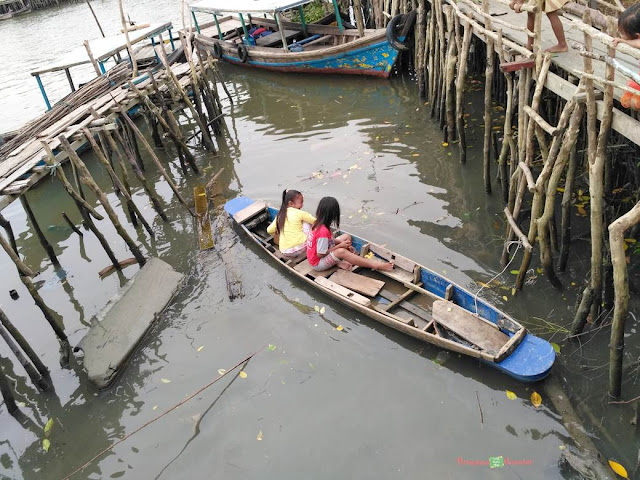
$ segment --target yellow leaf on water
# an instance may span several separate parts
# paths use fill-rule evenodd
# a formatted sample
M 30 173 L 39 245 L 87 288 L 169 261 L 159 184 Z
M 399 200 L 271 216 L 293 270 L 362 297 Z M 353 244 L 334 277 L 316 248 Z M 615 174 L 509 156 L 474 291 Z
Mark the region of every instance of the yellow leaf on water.
M 49 439 L 44 438 L 42 442 L 42 447 L 45 452 L 48 452 L 50 447 L 50 443 Z
M 560 346 L 557 344 L 552 342 L 551 344 L 553 348 L 556 353 L 560 353 Z
M 396 137 L 394 139 L 395 143 L 396 142 L 400 141 L 400 138 Z
M 247 376 L 248 376 L 246 372 L 242 371 L 239 372 L 239 377 L 245 379 L 243 378 L 247 378 Z
M 508 301 L 508 297 L 506 295 L 502 297 L 504 299 L 502 300 Z
M 314 309 L 317 313 L 318 312 L 320 311 L 320 307 L 316 305 L 315 304 Z
M 511 291 L 512 296 L 515 296 L 516 292 L 516 289 L 514 288 L 512 288 Z
M 566 190 L 562 187 L 558 187 L 557 190 L 558 192 L 562 193 Z
M 536 271 L 538 274 L 542 274 L 543 273 L 543 269 L 539 267 L 536 270 Z
M 276 349 L 277 347 L 275 345 L 269 344 L 268 346 L 268 350 L 271 351 L 277 350 Z
M 203 350 L 204 348 L 204 346 L 200 346 L 197 350 L 197 352 L 199 352 Z
M 44 428 L 44 431 L 45 435 L 48 434 L 53 426 L 54 422 L 53 418 L 52 418 L 48 420 Z
M 257 435 L 256 439 L 259 441 L 262 441 L 263 439 L 263 431 L 262 433 L 261 429 Z
M 224 375 L 226 372 L 226 370 L 222 368 L 220 369 L 218 369 L 219 376 L 220 375 Z
M 510 400 L 514 400 L 517 399 L 517 395 L 513 392 L 508 390 L 506 390 L 506 395 Z
M 344 327 L 342 325 L 338 325 L 336 328 L 337 331 L 343 331 Z
M 582 196 L 584 192 L 582 191 L 584 190 L 580 189 L 578 191 L 578 195 L 581 196 Z
M 443 147 L 447 147 L 449 146 L 448 142 L 443 142 L 442 145 Z
M 415 153 L 411 155 L 414 157 L 417 157 L 421 155 L 419 153 Z
M 171 380 L 165 378 L 161 378 L 160 380 L 161 382 L 166 384 L 171 383 Z
M 623 478 L 628 479 L 628 474 L 626 470 L 622 465 L 615 461 L 611 460 L 609 460 L 609 464 L 613 471 L 618 475 Z
M 579 206 L 578 205 L 577 210 L 580 215 L 586 216 L 587 214 L 587 213 L 583 206 Z
M 633 244 L 637 243 L 637 240 L 634 238 L 625 238 L 624 240 L 626 243 Z
M 158 405 L 156 405 L 151 409 L 155 411 L 158 407 Z
M 510 273 L 514 275 L 518 275 L 519 274 L 519 270 L 511 270 Z
M 319 313 L 322 315 L 325 313 L 325 308 L 324 306 L 320 309 Z
M 534 407 L 538 408 L 542 403 L 542 399 L 540 395 L 535 391 L 533 391 L 531 395 L 531 403 L 532 403 Z

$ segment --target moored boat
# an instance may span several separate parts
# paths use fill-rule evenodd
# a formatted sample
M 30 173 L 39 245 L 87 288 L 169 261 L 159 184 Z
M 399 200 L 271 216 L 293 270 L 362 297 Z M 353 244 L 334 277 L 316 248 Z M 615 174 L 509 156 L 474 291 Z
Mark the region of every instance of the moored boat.
M 529 333 L 522 325 L 503 312 L 438 274 L 382 246 L 351 234 L 352 244 L 360 255 L 394 262 L 394 269 L 389 272 L 359 268 L 349 271 L 341 270 L 336 267 L 320 272 L 313 270 L 304 253 L 294 260 L 283 257 L 265 229 L 277 214 L 276 210 L 259 201 L 240 196 L 226 203 L 224 208 L 238 226 L 266 253 L 292 274 L 338 301 L 388 326 L 418 339 L 452 351 L 473 357 L 523 382 L 539 381 L 548 375 L 555 360 L 555 352 L 550 343 Z
M 196 40 L 216 57 L 227 62 L 257 68 L 286 72 L 363 75 L 387 78 L 397 59 L 399 50 L 406 49 L 404 42 L 415 21 L 415 13 L 400 15 L 392 21 L 387 29 L 372 29 L 356 28 L 344 22 L 337 10 L 335 15 L 336 25 L 305 22 L 302 6 L 313 0 L 301 0 L 294 3 L 275 0 L 245 0 L 230 4 L 224 0 L 203 0 L 190 6 L 197 30 Z M 281 12 L 298 8 L 300 23 L 285 21 Z M 215 21 L 206 24 L 198 24 L 196 12 L 212 14 Z

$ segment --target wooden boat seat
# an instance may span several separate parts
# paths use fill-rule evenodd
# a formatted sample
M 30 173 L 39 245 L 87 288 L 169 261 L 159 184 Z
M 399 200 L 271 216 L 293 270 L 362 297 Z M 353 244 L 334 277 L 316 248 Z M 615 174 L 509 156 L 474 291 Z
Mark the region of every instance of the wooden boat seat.
M 321 276 L 320 276 L 315 279 L 315 282 L 324 287 L 361 305 L 367 307 L 369 307 L 371 303 L 369 299 L 330 280 Z
M 280 32 L 276 31 L 268 35 L 256 39 L 256 45 L 262 47 L 271 47 L 281 42 L 282 38 Z M 295 30 L 284 30 L 286 40 L 289 40 L 302 32 Z
M 495 328 L 486 321 L 473 315 L 473 314 L 454 303 L 442 300 L 436 300 L 433 304 L 432 316 L 435 321 L 451 331 L 465 340 L 477 346 L 488 353 L 494 355 L 498 353 L 501 349 L 509 340 L 509 336 L 500 331 L 496 325 Z
M 330 279 L 334 282 L 338 284 L 362 294 L 368 297 L 375 297 L 384 286 L 385 282 L 371 278 L 348 271 L 340 269 L 331 275 Z
M 307 258 L 305 260 L 297 264 L 294 268 L 297 272 L 304 276 L 309 276 L 313 278 L 322 277 L 328 277 L 334 273 L 338 269 L 337 265 L 327 270 L 323 271 L 317 271 L 313 270 L 313 267 L 309 263 Z

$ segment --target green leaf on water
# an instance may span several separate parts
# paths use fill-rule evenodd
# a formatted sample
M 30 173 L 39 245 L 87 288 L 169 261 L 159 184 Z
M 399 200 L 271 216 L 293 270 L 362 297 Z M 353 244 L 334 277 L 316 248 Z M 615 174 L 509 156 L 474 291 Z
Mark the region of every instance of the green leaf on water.
M 53 426 L 54 422 L 53 418 L 50 418 L 46 424 L 43 430 L 45 435 L 48 435 L 50 431 Z
M 268 346 L 268 350 L 271 351 L 277 350 L 276 349 L 277 347 L 275 345 L 269 344 Z
M 519 274 L 519 270 L 511 270 L 510 273 L 514 275 L 518 275 Z
M 559 345 L 555 343 L 552 342 L 551 344 L 556 353 L 560 353 L 561 350 Z
M 44 438 L 42 442 L 42 447 L 45 452 L 48 452 L 50 447 L 50 443 L 49 439 Z

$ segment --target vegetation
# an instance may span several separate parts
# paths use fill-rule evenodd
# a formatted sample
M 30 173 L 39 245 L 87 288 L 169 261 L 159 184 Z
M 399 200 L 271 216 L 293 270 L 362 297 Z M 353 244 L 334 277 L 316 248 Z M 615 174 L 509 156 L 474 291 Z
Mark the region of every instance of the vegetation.
M 307 4 L 303 6 L 305 20 L 308 24 L 316 21 L 322 18 L 326 15 L 322 2 L 319 0 L 315 0 L 314 2 Z M 300 17 L 298 9 L 291 11 L 290 16 L 292 22 L 300 22 Z

